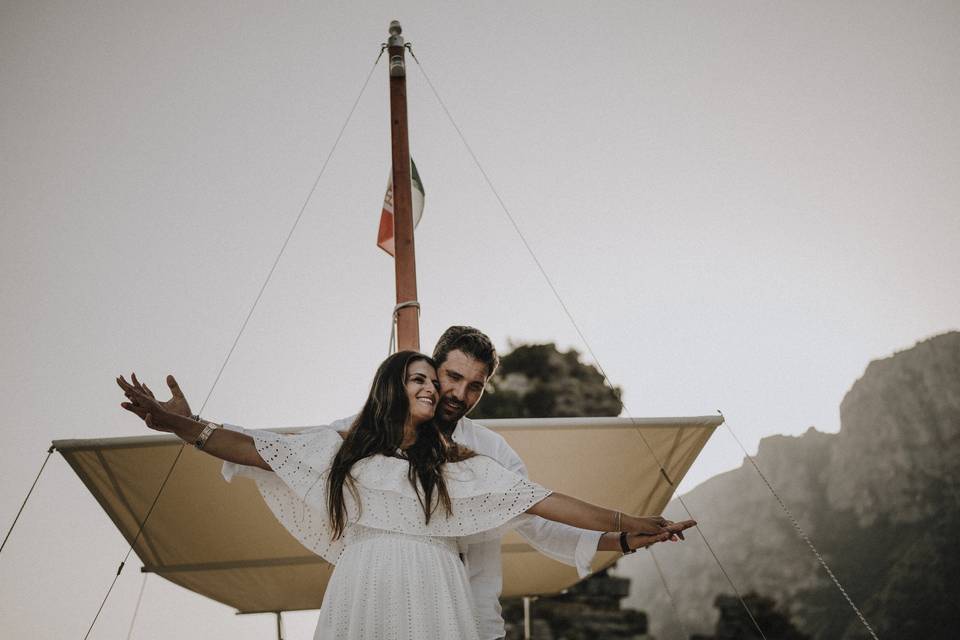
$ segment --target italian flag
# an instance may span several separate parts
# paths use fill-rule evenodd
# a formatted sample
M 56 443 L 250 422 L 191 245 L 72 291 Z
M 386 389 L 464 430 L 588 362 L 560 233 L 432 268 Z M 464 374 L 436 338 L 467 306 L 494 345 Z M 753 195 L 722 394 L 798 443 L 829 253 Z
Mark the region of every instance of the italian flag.
M 392 170 L 388 179 L 388 183 L 382 209 L 377 240 L 377 245 L 391 256 L 395 256 L 394 233 L 393 180 L 392 182 Z M 418 225 L 423 213 L 425 194 L 423 186 L 415 164 L 411 158 L 411 180 L 412 212 L 414 227 Z

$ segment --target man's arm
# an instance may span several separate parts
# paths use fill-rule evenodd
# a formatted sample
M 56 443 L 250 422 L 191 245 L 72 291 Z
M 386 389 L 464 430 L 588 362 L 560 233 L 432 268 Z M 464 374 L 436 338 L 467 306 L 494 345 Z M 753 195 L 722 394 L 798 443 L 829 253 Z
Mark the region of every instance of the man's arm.
M 598 550 L 615 550 L 619 550 L 618 533 L 610 536 L 614 545 L 608 549 L 603 547 L 608 547 L 607 534 L 579 528 L 533 516 L 518 526 L 516 530 L 536 550 L 553 559 L 576 568 L 581 577 L 589 574 L 592 561 Z M 497 439 L 497 449 L 495 458 L 500 464 L 526 478 L 530 477 L 522 460 L 502 436 L 491 431 L 489 433 Z
M 575 567 L 580 577 L 584 577 L 590 573 L 592 561 L 605 534 L 576 528 L 568 525 L 544 519 L 538 516 L 533 516 L 517 526 L 516 530 L 534 549 L 556 561 Z
M 334 429 L 342 434 L 348 431 L 356 420 L 359 414 L 354 414 L 354 415 L 336 420 L 329 425 L 329 427 Z
M 553 559 L 576 568 L 580 577 L 586 577 L 591 571 L 591 566 L 597 552 L 621 552 L 618 532 L 600 532 L 577 528 L 561 523 L 534 516 L 517 527 L 517 532 L 538 551 Z M 634 551 L 650 544 L 650 535 L 638 533 L 628 533 L 626 541 L 629 548 Z
M 598 551 L 622 551 L 620 544 L 620 532 L 612 531 L 602 532 L 584 528 L 580 528 L 535 515 L 517 527 L 517 532 L 538 551 L 553 559 L 576 568 L 580 577 L 584 577 L 591 572 L 591 564 Z M 493 434 L 499 439 L 496 459 L 507 468 L 523 476 L 528 477 L 527 469 L 519 456 L 499 434 Z M 657 534 L 652 532 L 632 532 L 627 534 L 626 541 L 628 548 L 634 550 L 648 546 L 653 542 L 658 541 Z M 609 527 L 613 529 L 614 525 L 612 518 Z M 570 498 L 575 503 L 580 501 Z

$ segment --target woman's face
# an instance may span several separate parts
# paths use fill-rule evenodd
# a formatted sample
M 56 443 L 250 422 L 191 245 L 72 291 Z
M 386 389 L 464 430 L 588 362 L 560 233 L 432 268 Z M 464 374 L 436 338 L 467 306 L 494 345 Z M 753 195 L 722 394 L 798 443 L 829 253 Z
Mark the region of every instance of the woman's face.
M 423 360 L 418 360 L 408 364 L 405 376 L 405 390 L 409 403 L 409 413 L 415 426 L 433 418 L 437 404 L 439 384 L 436 371 L 429 363 Z

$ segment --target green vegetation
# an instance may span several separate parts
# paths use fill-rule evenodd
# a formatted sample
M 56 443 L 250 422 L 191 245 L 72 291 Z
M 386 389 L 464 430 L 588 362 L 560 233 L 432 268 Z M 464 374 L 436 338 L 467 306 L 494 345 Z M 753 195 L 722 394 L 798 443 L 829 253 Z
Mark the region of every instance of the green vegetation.
M 511 352 L 502 356 L 500 368 L 490 382 L 481 402 L 471 414 L 472 418 L 528 418 L 594 416 L 618 416 L 621 409 L 619 388 L 612 389 L 604 383 L 603 377 L 595 366 L 580 362 L 580 353 L 572 349 L 561 353 L 553 343 L 515 346 Z

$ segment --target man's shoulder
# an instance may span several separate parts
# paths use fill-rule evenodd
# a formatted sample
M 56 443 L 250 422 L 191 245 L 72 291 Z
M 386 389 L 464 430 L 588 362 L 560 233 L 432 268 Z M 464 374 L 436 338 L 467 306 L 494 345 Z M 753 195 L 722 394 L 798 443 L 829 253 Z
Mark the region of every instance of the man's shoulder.
M 348 431 L 358 416 L 358 414 L 354 414 L 354 415 L 338 419 L 330 423 L 329 427 L 341 432 Z
M 482 424 L 470 418 L 465 417 L 461 419 L 460 426 L 464 434 L 468 434 L 474 437 L 481 438 L 485 441 L 499 444 L 501 443 L 506 444 L 506 439 L 498 433 Z
M 486 455 L 493 458 L 503 465 L 510 467 L 522 462 L 517 454 L 502 435 L 491 429 L 469 418 L 463 417 L 460 423 L 462 435 L 461 443 L 471 448 L 479 454 Z

